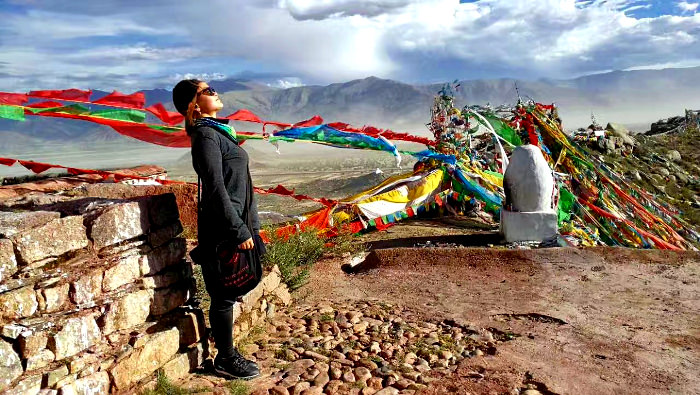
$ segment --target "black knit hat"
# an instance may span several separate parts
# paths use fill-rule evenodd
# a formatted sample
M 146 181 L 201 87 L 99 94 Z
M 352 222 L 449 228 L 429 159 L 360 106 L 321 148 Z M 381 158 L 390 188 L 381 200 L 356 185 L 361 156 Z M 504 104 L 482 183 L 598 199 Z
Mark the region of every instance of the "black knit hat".
M 196 95 L 199 88 L 199 85 L 202 81 L 195 79 L 181 80 L 173 89 L 172 98 L 173 96 L 173 102 L 177 111 L 182 115 L 187 116 L 188 107 Z

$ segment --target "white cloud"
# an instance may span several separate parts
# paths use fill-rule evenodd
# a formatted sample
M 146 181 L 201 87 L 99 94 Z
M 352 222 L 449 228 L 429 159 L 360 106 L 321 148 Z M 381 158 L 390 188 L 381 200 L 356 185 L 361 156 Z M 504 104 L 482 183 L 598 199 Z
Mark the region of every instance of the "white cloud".
M 685 1 L 681 1 L 677 3 L 677 7 L 683 11 L 684 12 L 689 13 L 693 13 L 697 12 L 700 3 L 690 3 Z
M 287 9 L 294 18 L 300 20 L 305 20 L 309 19 L 320 20 L 332 17 L 339 17 L 352 16 L 356 15 L 370 17 L 379 15 L 397 10 L 409 4 L 411 0 L 279 0 L 279 8 Z
M 335 82 L 372 75 L 413 81 L 429 81 L 487 77 L 564 78 L 604 70 L 644 68 L 662 64 L 700 65 L 700 18 L 696 3 L 677 2 L 684 15 L 635 18 L 629 15 L 652 4 L 642 0 L 484 0 L 462 4 L 455 0 L 209 0 L 205 9 L 197 3 L 150 0 L 146 6 L 137 0 L 68 2 L 47 0 L 38 9 L 22 14 L 2 14 L 0 73 L 18 77 L 0 80 L 0 89 L 30 83 L 48 86 L 59 81 L 93 81 L 92 88 L 121 81 L 121 85 L 150 84 L 172 75 L 189 73 L 230 75 L 251 69 L 283 76 L 291 75 L 312 83 Z M 296 82 L 278 77 L 267 83 L 280 79 L 279 87 Z
M 282 89 L 286 89 L 296 87 L 304 86 L 304 85 L 301 79 L 297 77 L 287 77 L 289 78 L 278 79 L 274 82 L 265 84 L 268 86 L 273 88 Z

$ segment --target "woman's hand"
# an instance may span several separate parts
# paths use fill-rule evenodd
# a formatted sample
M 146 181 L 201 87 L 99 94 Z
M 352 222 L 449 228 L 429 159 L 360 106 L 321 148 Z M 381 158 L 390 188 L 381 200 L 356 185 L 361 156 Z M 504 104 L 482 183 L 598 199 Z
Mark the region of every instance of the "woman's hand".
M 249 238 L 238 246 L 239 249 L 245 250 L 249 250 L 254 248 L 254 245 L 253 238 Z

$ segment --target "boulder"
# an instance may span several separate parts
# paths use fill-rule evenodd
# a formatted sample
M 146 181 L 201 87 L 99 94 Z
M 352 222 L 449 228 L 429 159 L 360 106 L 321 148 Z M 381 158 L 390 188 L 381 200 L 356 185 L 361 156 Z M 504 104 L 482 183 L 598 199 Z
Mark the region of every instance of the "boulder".
M 621 139 L 624 144 L 634 146 L 636 142 L 630 135 L 630 131 L 623 125 L 616 123 L 608 123 L 605 130 L 609 131 L 612 135 L 617 137 Z
M 670 160 L 674 162 L 681 162 L 682 160 L 681 154 L 676 150 L 671 150 L 666 153 L 666 157 Z

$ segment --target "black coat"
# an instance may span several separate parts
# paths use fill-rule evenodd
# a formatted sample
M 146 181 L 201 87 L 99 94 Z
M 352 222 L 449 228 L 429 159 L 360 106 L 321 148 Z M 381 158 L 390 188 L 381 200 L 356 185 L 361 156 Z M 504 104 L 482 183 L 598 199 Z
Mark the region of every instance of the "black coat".
M 209 126 L 197 126 L 190 129 L 193 166 L 202 183 L 201 211 L 198 216 L 198 239 L 200 246 L 215 245 L 224 240 L 235 240 L 238 245 L 253 236 L 245 223 L 244 213 L 247 209 L 252 218 L 253 233 L 258 234 L 260 227 L 254 193 L 250 207 L 245 207 L 246 197 L 252 187 L 249 174 L 249 158 L 246 152 L 231 138 Z M 216 120 L 224 122 L 228 120 Z

